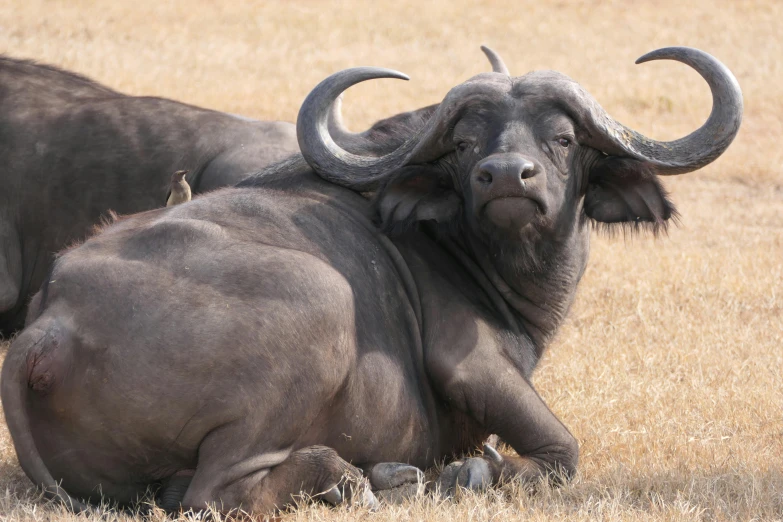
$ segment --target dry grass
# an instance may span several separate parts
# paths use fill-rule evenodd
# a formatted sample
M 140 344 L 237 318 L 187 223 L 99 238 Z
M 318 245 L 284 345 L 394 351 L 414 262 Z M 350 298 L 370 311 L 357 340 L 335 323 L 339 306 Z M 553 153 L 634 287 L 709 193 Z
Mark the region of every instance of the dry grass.
M 293 120 L 305 93 L 329 72 L 355 65 L 378 65 L 400 69 L 413 77 L 411 82 L 380 81 L 353 89 L 344 104 L 348 120 L 358 129 L 374 119 L 439 100 L 450 87 L 487 68 L 477 46 L 484 42 L 502 53 L 513 72 L 520 74 L 535 68 L 555 68 L 579 80 L 619 120 L 657 139 L 676 138 L 700 125 L 710 110 L 708 90 L 696 74 L 677 63 L 632 64 L 636 57 L 657 47 L 676 44 L 700 47 L 722 59 L 736 74 L 745 94 L 745 120 L 738 139 L 718 162 L 698 173 L 667 181 L 684 219 L 668 238 L 595 239 L 591 261 L 572 314 L 534 377 L 537 388 L 582 444 L 578 479 L 564 488 L 531 494 L 510 487 L 487 495 L 471 495 L 456 503 L 418 502 L 373 514 L 311 506 L 286 517 L 290 520 L 596 520 L 783 520 L 783 146 L 783 43 L 780 30 L 783 6 L 779 1 L 691 2 L 663 0 L 649 3 L 560 1 L 540 2 L 397 1 L 392 3 L 299 1 L 282 3 L 133 1 L 128 3 L 1 1 L 0 52 L 31 57 L 80 71 L 126 92 L 158 94 L 259 118 Z M 5 428 L 0 436 L 0 520 L 19 521 L 68 518 L 61 511 L 37 500 L 19 468 Z

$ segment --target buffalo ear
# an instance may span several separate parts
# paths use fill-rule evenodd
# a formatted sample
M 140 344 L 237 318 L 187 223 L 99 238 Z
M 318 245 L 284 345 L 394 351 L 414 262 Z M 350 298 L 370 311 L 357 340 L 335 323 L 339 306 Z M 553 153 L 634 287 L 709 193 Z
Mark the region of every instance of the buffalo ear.
M 584 205 L 584 210 L 587 216 L 598 223 L 610 225 L 615 224 L 649 228 L 654 232 L 666 229 L 670 219 L 676 220 L 678 213 L 652 168 L 644 162 L 633 159 L 608 156 L 599 160 L 590 171 Z
M 461 200 L 453 189 L 450 179 L 439 169 L 433 166 L 414 165 L 401 168 L 378 192 L 374 202 L 380 222 L 381 228 L 388 232 L 398 231 L 412 227 L 418 222 L 430 220 L 442 223 L 452 220 L 457 214 L 461 205 Z

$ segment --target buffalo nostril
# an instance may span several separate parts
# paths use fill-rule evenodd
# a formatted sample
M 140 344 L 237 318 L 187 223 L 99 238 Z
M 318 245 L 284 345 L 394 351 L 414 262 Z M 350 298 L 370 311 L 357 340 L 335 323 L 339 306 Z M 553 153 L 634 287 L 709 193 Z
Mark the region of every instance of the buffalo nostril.
M 524 161 L 521 166 L 520 171 L 520 178 L 523 180 L 532 176 L 535 174 L 535 167 L 533 163 L 529 161 Z
M 487 184 L 491 184 L 493 180 L 492 174 L 485 170 L 481 170 L 478 174 L 477 178 L 479 182 L 481 182 Z

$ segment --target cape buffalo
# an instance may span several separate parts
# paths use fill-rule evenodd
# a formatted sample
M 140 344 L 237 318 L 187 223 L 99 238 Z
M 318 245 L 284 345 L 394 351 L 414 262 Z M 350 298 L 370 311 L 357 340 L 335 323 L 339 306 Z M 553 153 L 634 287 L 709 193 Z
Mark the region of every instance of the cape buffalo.
M 31 305 L 28 326 L 11 345 L 2 372 L 2 402 L 21 466 L 33 482 L 77 510 L 89 507 L 75 498 L 96 500 L 99 493 L 121 503 L 131 502 L 152 484 L 161 484 L 165 500 L 173 482 L 188 484 L 180 505 L 263 512 L 287 504 L 302 491 L 338 504 L 364 471 L 374 489 L 391 488 L 419 476 L 415 469 L 473 448 L 490 433 L 498 433 L 519 455 L 504 457 L 491 450 L 462 462 L 444 486 L 478 488 L 506 479 L 568 478 L 577 467 L 578 443 L 530 385 L 530 375 L 570 307 L 587 262 L 591 223 L 663 229 L 675 212 L 657 176 L 690 172 L 715 160 L 735 138 L 742 116 L 742 94 L 731 72 L 713 57 L 692 48 L 674 47 L 651 52 L 638 60 L 672 59 L 688 64 L 707 80 L 713 96 L 713 110 L 703 127 L 676 142 L 655 142 L 614 121 L 579 84 L 558 72 L 540 71 L 514 78 L 500 73 L 482 73 L 451 90 L 429 120 L 393 152 L 379 157 L 354 154 L 337 146 L 328 133 L 329 111 L 340 92 L 363 80 L 404 75 L 376 67 L 349 69 L 327 78 L 304 100 L 296 127 L 301 153 L 239 184 L 180 205 L 124 218 L 60 257 Z M 364 489 L 362 499 L 373 504 L 373 495 Z
M 29 298 L 37 291 L 50 267 L 55 252 L 84 237 L 108 210 L 125 215 L 166 205 L 170 174 L 179 169 L 190 169 L 188 180 L 195 194 L 233 184 L 268 165 L 298 151 L 294 125 L 286 122 L 264 122 L 204 109 L 161 98 L 127 96 L 76 74 L 50 66 L 0 56 L 0 163 L 4 165 L 3 189 L 0 193 L 0 337 L 21 328 Z M 383 144 L 382 152 L 394 149 L 396 142 L 383 136 L 405 136 L 404 131 L 423 125 L 435 106 L 385 120 L 364 133 L 354 135 L 343 129 L 338 108 L 333 116 L 336 139 L 350 150 L 365 143 Z M 504 64 L 492 50 L 481 47 L 496 70 Z
M 86 235 L 108 209 L 124 214 L 165 206 L 171 173 L 179 169 L 190 169 L 189 182 L 196 193 L 235 183 L 259 169 L 298 151 L 292 123 L 256 121 L 155 97 L 127 96 L 74 73 L 24 60 L 0 57 L 0 161 L 4 168 L 3 189 L 0 193 L 0 336 L 21 327 L 29 297 L 38 289 L 50 267 L 55 252 Z

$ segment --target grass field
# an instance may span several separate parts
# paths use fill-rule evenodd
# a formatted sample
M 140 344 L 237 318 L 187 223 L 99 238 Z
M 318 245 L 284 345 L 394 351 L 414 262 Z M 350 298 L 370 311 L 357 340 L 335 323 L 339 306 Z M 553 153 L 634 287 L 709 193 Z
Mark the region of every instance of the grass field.
M 501 52 L 514 75 L 546 67 L 564 72 L 583 84 L 616 119 L 656 139 L 674 139 L 698 127 L 710 112 L 709 90 L 696 73 L 675 62 L 632 65 L 637 56 L 666 44 L 700 47 L 722 60 L 736 74 L 745 95 L 745 118 L 738 138 L 723 157 L 698 173 L 665 180 L 682 215 L 681 226 L 663 237 L 608 238 L 595 234 L 590 264 L 569 319 L 534 376 L 534 385 L 581 443 L 580 471 L 574 482 L 562 488 L 529 493 L 512 487 L 443 504 L 427 499 L 374 512 L 310 506 L 285 517 L 289 520 L 445 521 L 450 520 L 783 520 L 783 61 L 783 1 L 748 1 L 499 1 L 290 2 L 147 1 L 127 2 L 0 0 L 0 52 L 36 59 L 79 71 L 127 93 L 164 95 L 192 103 L 264 119 L 293 120 L 304 96 L 320 79 L 337 70 L 355 65 L 379 65 L 409 73 L 411 82 L 377 81 L 351 89 L 343 106 L 349 125 L 358 130 L 376 119 L 438 101 L 453 86 L 488 67 L 478 48 L 483 43 Z M 20 469 L 4 424 L 0 429 L 0 521 L 59 520 L 68 516 L 39 500 Z

